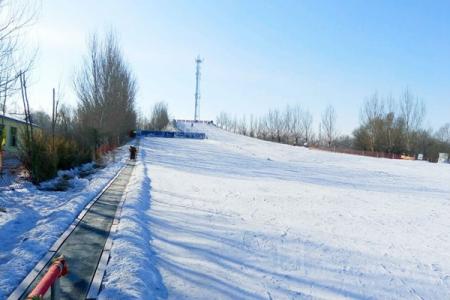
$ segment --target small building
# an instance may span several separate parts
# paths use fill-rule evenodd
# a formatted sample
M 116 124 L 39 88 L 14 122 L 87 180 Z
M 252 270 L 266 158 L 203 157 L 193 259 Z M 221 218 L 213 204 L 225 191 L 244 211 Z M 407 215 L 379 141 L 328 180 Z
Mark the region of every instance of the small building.
M 25 129 L 27 124 L 23 118 L 14 116 L 7 114 L 4 115 L 0 113 L 0 142 L 2 145 L 3 154 L 7 157 L 11 157 L 17 156 L 21 142 L 21 134 Z M 33 124 L 33 127 L 38 127 L 38 126 Z
M 449 161 L 449 154 L 447 153 L 439 153 L 438 163 L 448 163 Z

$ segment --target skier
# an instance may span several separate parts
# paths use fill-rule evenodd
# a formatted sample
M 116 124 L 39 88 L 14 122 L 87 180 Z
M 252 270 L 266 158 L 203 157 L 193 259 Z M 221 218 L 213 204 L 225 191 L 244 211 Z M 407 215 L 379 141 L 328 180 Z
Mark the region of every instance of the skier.
M 129 150 L 130 154 L 130 160 L 135 160 L 136 158 L 137 148 L 133 146 L 130 146 Z

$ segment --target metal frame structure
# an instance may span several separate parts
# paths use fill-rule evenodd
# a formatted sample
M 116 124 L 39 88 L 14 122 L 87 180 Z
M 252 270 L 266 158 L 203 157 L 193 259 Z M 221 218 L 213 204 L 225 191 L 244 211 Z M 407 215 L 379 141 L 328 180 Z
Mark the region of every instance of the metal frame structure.
M 200 64 L 204 61 L 199 57 L 201 56 L 198 56 L 195 61 L 196 63 L 196 80 L 195 99 L 195 104 L 194 121 L 198 121 L 198 120 L 200 117 L 200 89 L 199 91 L 200 85 L 200 75 L 201 77 L 200 68 Z

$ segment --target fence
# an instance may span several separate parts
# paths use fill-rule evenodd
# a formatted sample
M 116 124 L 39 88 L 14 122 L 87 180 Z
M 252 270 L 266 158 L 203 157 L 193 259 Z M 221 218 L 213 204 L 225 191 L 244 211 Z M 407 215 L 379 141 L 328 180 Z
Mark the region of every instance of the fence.
M 309 148 L 325 151 L 331 152 L 342 153 L 354 155 L 365 156 L 381 158 L 394 159 L 405 159 L 414 160 L 414 157 L 411 157 L 403 155 L 391 153 L 378 152 L 349 149 L 339 148 L 334 148 L 318 147 L 314 146 Z
M 191 132 L 183 132 L 163 131 L 155 131 L 143 130 L 139 133 L 144 136 L 156 137 L 169 138 L 182 138 L 199 139 L 203 139 L 207 138 L 205 133 Z
M 193 123 L 195 123 L 209 124 L 213 124 L 215 123 L 211 120 L 198 120 L 194 121 L 196 120 L 179 119 L 175 119 L 175 122 Z

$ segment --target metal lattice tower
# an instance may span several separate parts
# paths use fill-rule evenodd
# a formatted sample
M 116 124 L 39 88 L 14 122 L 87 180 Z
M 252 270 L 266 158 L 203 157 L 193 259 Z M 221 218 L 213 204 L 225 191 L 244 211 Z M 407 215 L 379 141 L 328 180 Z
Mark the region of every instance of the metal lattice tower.
M 196 59 L 196 80 L 195 99 L 195 107 L 194 120 L 197 121 L 200 117 L 200 92 L 199 88 L 200 80 L 200 65 L 202 62 L 202 60 L 199 55 Z

